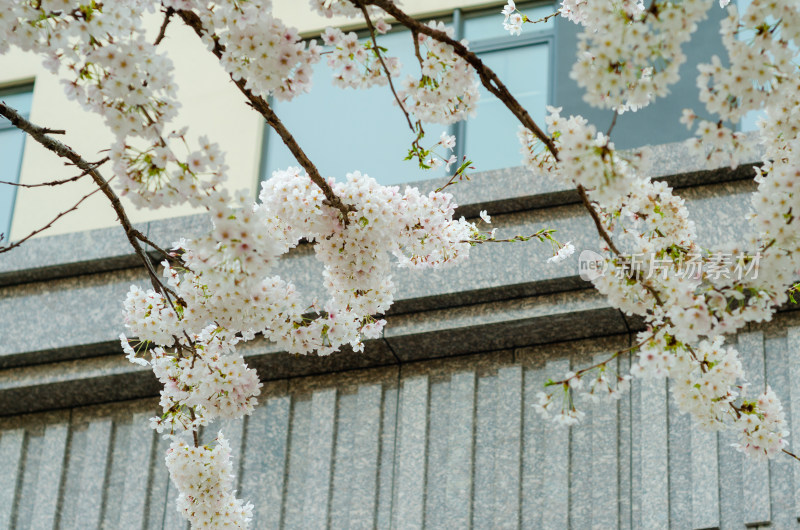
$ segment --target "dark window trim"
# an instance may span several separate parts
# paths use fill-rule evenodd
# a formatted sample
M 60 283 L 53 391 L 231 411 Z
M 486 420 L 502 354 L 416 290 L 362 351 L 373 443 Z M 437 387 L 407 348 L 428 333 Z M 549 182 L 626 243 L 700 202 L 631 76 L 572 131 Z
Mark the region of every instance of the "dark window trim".
M 0 184 L 1 185 L 11 187 L 11 203 L 8 214 L 8 226 L 3 228 L 3 239 L 0 244 L 8 244 L 10 241 L 11 228 L 12 229 L 16 203 L 17 186 L 12 186 L 8 184 Z M 34 82 L 28 82 L 0 89 L 0 101 L 6 96 L 24 93 L 30 93 L 31 102 L 33 98 Z M 24 156 L 26 135 L 21 129 L 19 133 L 23 135 L 22 145 L 19 154 L 19 169 L 15 179 L 18 184 L 21 176 L 22 162 Z M 0 131 L 6 131 L 16 129 L 9 121 L 4 118 L 0 122 Z M 30 116 L 28 111 L 20 114 L 27 119 Z
M 32 94 L 34 85 L 31 81 L 23 84 L 8 86 L 10 87 L 0 88 L 0 101 L 6 96 L 29 92 Z M 6 130 L 15 128 L 10 122 L 3 117 L 0 117 L 0 130 Z M 21 113 L 22 117 L 28 118 L 30 113 Z

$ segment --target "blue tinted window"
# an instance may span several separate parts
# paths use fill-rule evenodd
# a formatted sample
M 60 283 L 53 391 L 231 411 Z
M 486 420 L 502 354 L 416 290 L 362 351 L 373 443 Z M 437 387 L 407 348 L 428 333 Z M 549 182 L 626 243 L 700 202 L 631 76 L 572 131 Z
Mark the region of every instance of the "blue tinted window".
M 0 181 L 18 183 L 25 138 L 25 133 L 13 127 L 7 119 L 0 117 Z M 16 191 L 16 187 L 8 184 L 0 184 L 0 231 L 5 237 L 0 243 L 7 245 L 8 241 Z M 27 118 L 30 110 L 32 92 L 30 86 L 23 89 L 16 89 L 0 90 L 0 100 L 18 111 Z
M 273 108 L 323 175 L 343 179 L 347 172 L 358 170 L 375 178 L 382 184 L 393 184 L 444 176 L 444 169 L 421 171 L 415 161 L 403 161 L 414 138 L 401 111 L 392 104 L 393 98 L 387 85 L 364 90 L 342 89 L 331 85 L 332 74 L 324 57 L 314 70 L 314 85 L 310 93 L 299 96 L 290 102 L 273 102 Z M 499 7 L 487 13 L 466 16 L 457 29 L 457 38 L 468 38 L 471 47 L 500 77 L 537 122 L 542 122 L 550 95 L 550 66 L 552 22 L 525 25 L 522 36 L 511 36 L 503 28 L 503 19 Z M 521 165 L 521 155 L 517 133 L 519 123 L 500 101 L 482 87 L 477 116 L 451 128 L 425 123 L 426 136 L 421 143 L 426 148 L 436 143 L 442 131 L 457 133 L 458 153 L 471 159 L 477 171 Z M 399 58 L 404 66 L 404 74 L 394 83 L 398 89 L 407 75 L 419 76 L 419 67 L 413 52 L 413 45 L 408 31 L 399 31 L 378 37 L 379 44 L 389 49 L 388 54 Z M 294 158 L 275 133 L 267 127 L 262 178 L 268 178 L 275 170 L 298 165 Z M 553 4 L 520 4 L 520 10 L 532 19 L 541 18 L 554 12 Z
M 275 111 L 323 176 L 344 180 L 345 174 L 357 170 L 367 174 L 386 185 L 445 175 L 441 170 L 420 170 L 416 161 L 403 161 L 415 136 L 410 129 L 400 109 L 392 104 L 394 99 L 388 86 L 377 86 L 365 90 L 343 89 L 332 85 L 332 72 L 324 57 L 315 67 L 311 93 L 301 95 L 288 102 L 272 102 Z M 398 91 L 406 72 L 412 73 L 416 63 L 410 34 L 405 31 L 378 36 L 378 44 L 388 49 L 388 54 L 399 58 L 404 67 L 404 75 L 394 81 Z M 276 170 L 299 165 L 274 131 L 269 128 L 266 149 L 266 177 Z M 433 124 L 424 124 L 426 134 L 421 144 L 426 148 L 437 142 L 444 126 Z
M 462 135 L 464 143 L 464 153 L 472 162 L 477 171 L 481 171 L 521 165 L 520 143 L 516 135 L 520 125 L 518 120 L 505 106 L 502 102 L 481 86 L 481 95 L 477 116 L 467 121 L 465 131 Z M 549 64 L 549 42 L 480 53 L 481 59 L 495 72 L 537 123 L 543 123 L 550 85 Z

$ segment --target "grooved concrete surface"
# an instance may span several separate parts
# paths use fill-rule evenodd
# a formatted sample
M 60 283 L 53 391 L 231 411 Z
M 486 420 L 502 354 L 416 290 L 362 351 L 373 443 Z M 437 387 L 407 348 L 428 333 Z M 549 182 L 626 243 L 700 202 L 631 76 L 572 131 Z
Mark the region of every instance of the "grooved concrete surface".
M 584 424 L 568 430 L 542 420 L 533 409 L 545 380 L 605 359 L 609 353 L 628 346 L 642 321 L 625 317 L 577 277 L 576 257 L 555 268 L 545 263 L 549 249 L 533 244 L 477 248 L 466 265 L 428 276 L 398 271 L 399 292 L 383 338 L 368 342 L 364 355 L 345 351 L 324 358 L 291 356 L 258 339 L 241 349 L 265 382 L 258 409 L 244 420 L 216 423 L 202 435 L 209 442 L 220 428 L 234 449 L 237 489 L 254 507 L 254 529 L 380 528 L 675 529 L 797 528 L 800 515 L 800 465 L 785 456 L 768 463 L 748 462 L 730 447 L 736 434 L 699 432 L 674 406 L 665 382 L 637 382 L 621 401 L 588 407 Z M 0 528 L 186 529 L 175 507 L 176 493 L 163 462 L 168 443 L 148 428 L 148 418 L 156 414 L 158 386 L 151 373 L 125 361 L 115 340 L 121 328 L 120 305 L 130 283 L 144 283 L 116 229 L 38 239 L 0 265 Z M 573 193 L 514 169 L 475 176 L 481 186 L 467 187 L 460 211 L 469 216 L 487 208 L 502 236 L 532 232 L 548 222 L 580 249 L 596 247 L 597 235 Z M 657 146 L 657 175 L 686 188 L 681 190 L 704 245 L 715 245 L 746 229 L 742 222 L 753 186 L 750 168 L 712 168 L 687 156 L 683 145 Z M 782 401 L 792 428 L 791 443 L 800 439 L 800 311 L 784 311 L 766 325 L 750 326 L 730 340 L 737 343 L 754 392 L 769 383 Z M 320 275 L 310 247 L 301 247 L 278 267 L 311 294 Z M 185 231 L 202 229 L 198 216 L 148 224 L 149 235 L 165 245 Z M 630 359 L 620 357 L 618 370 L 626 374 Z
M 781 457 L 767 464 L 748 463 L 731 446 L 731 433 L 698 433 L 670 401 L 665 382 L 637 383 L 620 402 L 589 407 L 585 424 L 567 430 L 541 420 L 531 406 L 546 379 L 602 359 L 605 353 L 627 346 L 627 335 L 302 378 L 267 383 L 255 413 L 243 421 L 226 421 L 202 434 L 209 441 L 220 427 L 236 452 L 237 488 L 255 507 L 255 528 L 740 528 L 749 527 L 796 528 L 800 505 L 797 463 Z M 150 399 L 0 419 L 0 528 L 183 528 L 163 461 L 166 443 L 148 428 L 146 419 L 155 412 L 156 402 Z M 771 384 L 793 419 L 800 415 L 800 392 L 793 375 L 800 372 L 797 317 L 788 316 L 768 326 L 739 334 L 737 343 L 754 374 L 753 385 Z M 793 439 L 800 439 L 799 424 L 794 421 Z

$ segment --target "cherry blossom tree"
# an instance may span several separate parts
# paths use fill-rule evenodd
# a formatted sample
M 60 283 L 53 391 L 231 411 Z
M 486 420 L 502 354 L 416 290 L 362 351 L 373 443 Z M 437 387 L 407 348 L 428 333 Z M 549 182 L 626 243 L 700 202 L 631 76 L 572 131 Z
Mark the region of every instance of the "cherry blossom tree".
M 77 166 L 112 203 L 131 245 L 149 272 L 150 287 L 132 286 L 124 303 L 125 327 L 121 345 L 131 362 L 150 367 L 162 384 L 161 415 L 150 420 L 154 429 L 173 440 L 165 460 L 179 493 L 178 508 L 193 526 L 248 526 L 252 507 L 234 493 L 230 448 L 221 432 L 210 445 L 200 445 L 197 432 L 219 418 L 239 418 L 253 411 L 262 384 L 236 348 L 261 333 L 290 353 L 327 355 L 347 344 L 359 352 L 365 339 L 380 337 L 385 322 L 380 316 L 393 304 L 392 256 L 401 267 L 420 269 L 450 267 L 467 258 L 472 245 L 501 241 L 477 224 L 453 217 L 457 203 L 445 188 L 461 179 L 469 164 L 448 154 L 457 139 L 444 133 L 432 147 L 424 133 L 426 123 L 451 124 L 474 114 L 481 84 L 518 119 L 523 163 L 537 173 L 575 187 L 594 222 L 604 250 L 594 284 L 613 306 L 644 318 L 648 328 L 638 334 L 634 347 L 612 354 L 637 356 L 630 374 L 616 374 L 606 361 L 547 383 L 535 406 L 543 415 L 567 426 L 581 421 L 583 403 L 619 398 L 633 378 L 669 378 L 675 403 L 708 430 L 733 429 L 739 433 L 738 449 L 753 458 L 771 458 L 786 451 L 787 426 L 780 402 L 770 388 L 758 395 L 749 395 L 739 353 L 722 338 L 748 323 L 767 320 L 788 299 L 800 261 L 800 195 L 794 187 L 800 177 L 800 73 L 797 57 L 800 40 L 800 5 L 794 0 L 755 0 L 742 14 L 724 0 L 655 0 L 646 7 L 641 0 L 563 0 L 555 14 L 532 21 L 509 0 L 497 19 L 512 35 L 555 15 L 583 26 L 572 76 L 585 91 L 585 101 L 614 115 L 638 110 L 667 95 L 686 59 L 682 48 L 712 9 L 728 9 L 720 29 L 727 55 L 701 67 L 697 85 L 704 109 L 686 109 L 680 120 L 695 131 L 693 150 L 712 161 L 737 166 L 758 142 L 763 154 L 750 214 L 752 234 L 728 248 L 701 249 L 683 201 L 666 184 L 648 179 L 648 150 L 618 152 L 612 143 L 613 129 L 603 133 L 581 116 L 564 116 L 554 107 L 539 126 L 493 71 L 442 23 L 413 20 L 393 0 L 311 0 L 311 9 L 326 16 L 345 16 L 367 25 L 369 40 L 330 27 L 316 40 L 305 41 L 273 15 L 269 0 L 122 0 L 104 3 L 73 0 L 4 0 L 0 2 L 0 54 L 12 46 L 39 53 L 48 69 L 62 76 L 66 95 L 102 117 L 115 138 L 107 158 L 93 163 L 53 137 L 59 132 L 31 122 L 1 102 L 0 114 L 46 148 Z M 430 193 L 381 185 L 355 168 L 341 180 L 325 179 L 271 107 L 268 99 L 288 100 L 311 89 L 312 66 L 323 59 L 334 69 L 333 84 L 358 89 L 382 84 L 408 123 L 411 141 L 409 156 L 424 167 L 444 166 L 453 173 L 445 187 Z M 262 187 L 258 200 L 225 189 L 226 157 L 210 135 L 180 127 L 172 61 L 159 46 L 170 24 L 185 24 L 197 34 L 199 51 L 214 54 L 254 111 L 260 113 L 293 154 L 299 166 L 276 172 Z M 162 249 L 133 227 L 118 196 L 127 195 L 139 208 L 167 208 L 184 202 L 207 210 L 214 227 L 206 236 L 178 241 L 172 249 Z M 328 298 L 306 305 L 290 279 L 273 275 L 274 263 L 303 240 L 311 244 L 324 267 L 322 281 Z M 390 22 L 407 27 L 413 40 L 419 75 L 400 80 L 400 61 L 379 43 Z M 554 263 L 574 252 L 546 229 L 502 241 L 538 240 L 554 245 Z M 762 111 L 757 136 L 748 137 L 732 129 L 749 111 Z M 160 12 L 163 21 L 156 40 L 148 40 L 140 15 L 146 12 Z M 156 270 L 144 254 L 146 248 L 162 254 L 162 270 Z M 0 248 L 8 252 L 26 238 Z M 722 262 L 721 250 L 734 258 Z

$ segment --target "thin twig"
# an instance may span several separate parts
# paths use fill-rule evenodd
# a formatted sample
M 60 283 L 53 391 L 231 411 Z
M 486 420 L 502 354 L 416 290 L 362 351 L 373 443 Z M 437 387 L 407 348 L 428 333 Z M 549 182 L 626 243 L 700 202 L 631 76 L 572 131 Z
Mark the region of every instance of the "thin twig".
M 783 452 L 788 455 L 797 460 L 800 461 L 800 457 L 799 457 L 795 454 L 785 449 L 782 449 L 782 453 Z
M 403 102 L 399 97 L 396 91 L 388 68 L 381 53 L 376 37 L 376 31 L 370 18 L 366 7 L 361 0 L 354 0 L 362 12 L 370 32 L 374 50 L 387 77 L 389 86 L 394 97 L 399 106 L 406 118 L 408 125 L 412 132 L 416 132 L 410 116 Z
M 5 253 L 19 246 L 32 237 L 50 228 L 57 221 L 62 217 L 75 210 L 87 199 L 99 191 L 101 190 L 98 188 L 85 195 L 70 208 L 57 214 L 49 223 L 33 231 L 23 238 L 5 247 L 0 247 L 0 253 Z
M 154 46 L 158 46 L 164 38 L 166 29 L 172 17 L 175 12 L 172 7 L 168 7 L 165 11 L 165 17 L 161 26 L 158 33 L 157 37 L 154 42 Z
M 534 24 L 542 22 L 546 22 L 551 18 L 555 17 L 561 13 L 561 9 L 557 9 L 556 11 L 541 18 L 536 20 L 531 20 L 526 17 L 525 18 L 524 22 Z
M 256 95 L 246 86 L 246 82 L 244 78 L 235 79 L 231 76 L 234 83 L 248 100 L 250 105 L 264 117 L 267 122 L 280 137 L 298 162 L 305 170 L 310 178 L 322 191 L 326 198 L 326 204 L 341 211 L 342 223 L 348 224 L 348 212 L 354 211 L 353 207 L 344 203 L 334 192 L 328 182 L 324 179 L 294 138 L 275 113 L 265 99 Z M 195 31 L 199 38 L 203 38 L 207 32 L 202 23 L 201 19 L 193 11 L 180 10 L 176 12 L 183 22 Z M 211 51 L 218 59 L 222 59 L 225 48 L 218 40 L 214 38 L 214 46 Z
M 448 36 L 445 32 L 432 28 L 408 15 L 390 0 L 350 0 L 355 3 L 362 1 L 366 4 L 378 6 L 414 33 L 419 33 L 427 35 L 438 41 L 452 46 L 455 53 L 469 63 L 476 71 L 484 87 L 504 103 L 523 125 L 531 131 L 550 151 L 556 160 L 558 160 L 558 151 L 553 141 L 534 121 L 525 109 L 502 82 L 492 69 L 486 66 L 480 58 L 460 42 Z
M 148 257 L 142 248 L 137 234 L 141 235 L 133 226 L 127 215 L 119 198 L 111 188 L 108 181 L 98 172 L 96 166 L 84 159 L 70 147 L 48 136 L 45 131 L 49 129 L 35 125 L 23 117 L 14 109 L 0 101 L 0 114 L 8 119 L 12 125 L 25 132 L 44 147 L 61 157 L 65 158 L 92 177 L 99 189 L 110 201 L 129 242 L 147 270 L 154 289 L 161 294 L 171 293 L 180 302 L 180 297 L 164 285 Z
M 613 112 L 613 118 L 611 123 L 608 129 L 605 134 L 607 138 L 609 137 L 617 122 L 617 118 L 619 114 L 615 109 Z
M 0 181 L 0 184 L 8 185 L 26 188 L 33 188 L 49 186 L 55 186 L 71 182 L 76 181 L 88 174 L 87 170 L 73 177 L 41 183 L 33 184 L 27 184 L 4 181 Z M 107 157 L 99 161 L 92 163 L 93 167 L 96 168 L 100 166 L 110 159 Z
M 563 380 L 550 383 L 550 386 L 558 385 L 567 383 L 572 379 L 601 366 L 605 365 L 616 358 L 620 355 L 626 353 L 631 352 L 639 348 L 654 337 L 654 335 L 650 335 L 650 336 L 636 344 L 627 348 L 615 352 L 610 357 L 591 366 L 576 371 L 573 376 Z

